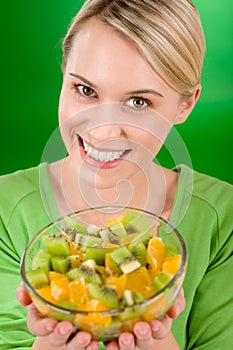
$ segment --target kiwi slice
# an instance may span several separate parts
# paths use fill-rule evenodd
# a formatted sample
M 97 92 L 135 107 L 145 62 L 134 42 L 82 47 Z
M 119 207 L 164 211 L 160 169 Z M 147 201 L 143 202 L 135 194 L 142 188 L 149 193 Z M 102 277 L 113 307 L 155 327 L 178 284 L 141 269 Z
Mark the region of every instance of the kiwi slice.
M 173 277 L 173 275 L 166 271 L 162 271 L 162 272 L 155 276 L 154 279 L 153 284 L 154 282 L 154 286 L 157 292 L 163 289 L 166 285 Z
M 90 283 L 102 284 L 103 282 L 102 278 L 96 267 L 95 261 L 91 259 L 89 259 L 83 263 L 78 267 L 72 269 L 67 272 L 67 276 L 73 280 L 82 277 L 84 278 L 85 282 Z
M 146 266 L 147 262 L 147 258 L 146 257 L 147 250 L 144 244 L 140 242 L 138 243 L 133 243 L 129 244 L 128 248 L 131 254 L 140 262 L 141 266 Z
M 55 271 L 63 274 L 67 272 L 69 264 L 69 259 L 66 257 L 58 256 L 54 256 L 53 258 L 52 256 L 51 262 L 53 271 Z
M 56 234 L 52 235 L 42 236 L 42 242 L 44 246 L 45 247 L 46 247 L 49 253 L 53 255 L 59 255 L 66 256 L 70 254 L 69 242 L 65 236 L 61 234 Z
M 104 327 L 104 329 L 100 331 L 98 331 L 98 337 L 102 339 L 102 341 L 109 340 L 109 338 L 116 338 L 119 336 L 121 327 L 122 326 L 122 322 L 120 321 L 118 317 L 114 317 L 113 315 L 112 320 L 112 321 L 110 325 Z
M 153 238 L 155 234 L 151 231 L 146 231 L 148 232 L 141 232 L 137 234 L 133 237 L 132 242 L 138 244 L 139 242 L 144 244 L 147 248 L 147 246 L 151 238 Z
M 91 224 L 87 226 L 87 232 L 88 234 L 96 237 L 100 237 L 100 232 L 101 228 Z
M 121 306 L 126 307 L 123 313 L 118 316 L 122 320 L 127 320 L 133 318 L 139 317 L 140 316 L 147 311 L 147 307 L 146 306 L 136 305 L 138 303 L 144 300 L 145 298 L 142 293 L 137 292 L 133 292 L 130 290 L 125 290 L 121 299 Z
M 84 262 L 83 255 L 84 254 L 72 254 L 67 257 L 69 263 L 68 265 L 68 269 L 71 269 L 79 266 Z
M 87 247 L 96 247 L 101 246 L 102 242 L 102 240 L 101 238 L 89 235 L 76 234 L 75 239 L 75 243 L 77 243 L 81 245 L 83 250 L 85 251 Z
M 88 290 L 90 295 L 93 299 L 98 300 L 103 304 L 112 309 L 113 308 L 117 308 L 118 306 L 118 301 L 116 288 L 115 286 L 107 285 L 99 285 L 94 283 L 90 283 L 89 285 L 88 283 Z
M 36 270 L 39 268 L 43 269 L 47 271 L 49 271 L 51 267 L 51 256 L 48 252 L 41 250 L 39 250 L 33 258 L 32 261 L 32 270 Z
M 111 262 L 125 274 L 129 273 L 135 270 L 141 266 L 140 262 L 135 258 L 125 246 L 122 246 L 115 250 L 110 253 L 109 256 L 111 260 Z
M 152 228 L 152 222 L 144 215 L 140 213 L 129 211 L 128 211 L 123 215 L 122 222 L 128 232 L 145 232 Z
M 105 254 L 111 252 L 112 250 L 107 248 L 91 247 L 89 248 L 87 248 L 85 254 L 85 260 L 94 259 L 97 265 L 105 266 Z
M 65 232 L 70 233 L 74 233 L 87 234 L 87 228 L 85 224 L 84 224 L 79 220 L 71 216 L 65 216 L 63 220 L 63 224 Z
M 43 286 L 44 285 L 48 285 L 49 283 L 48 271 L 44 270 L 45 269 L 38 268 L 38 269 L 31 271 L 30 271 L 26 273 L 26 277 L 28 281 L 35 289 Z
M 121 239 L 123 239 L 127 237 L 127 233 L 124 226 L 121 222 L 119 222 L 109 227 L 109 240 L 110 242 L 115 244 L 119 243 Z

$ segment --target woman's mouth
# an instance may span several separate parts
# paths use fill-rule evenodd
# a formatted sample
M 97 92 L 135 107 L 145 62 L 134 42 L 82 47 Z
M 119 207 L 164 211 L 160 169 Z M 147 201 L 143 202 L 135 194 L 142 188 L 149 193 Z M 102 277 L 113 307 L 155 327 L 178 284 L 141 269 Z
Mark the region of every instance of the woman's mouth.
M 117 166 L 119 163 L 130 151 L 129 149 L 121 150 L 108 150 L 98 149 L 92 146 L 86 142 L 79 136 L 79 144 L 81 147 L 81 154 L 82 156 L 88 163 L 97 167 L 106 168 L 111 168 Z

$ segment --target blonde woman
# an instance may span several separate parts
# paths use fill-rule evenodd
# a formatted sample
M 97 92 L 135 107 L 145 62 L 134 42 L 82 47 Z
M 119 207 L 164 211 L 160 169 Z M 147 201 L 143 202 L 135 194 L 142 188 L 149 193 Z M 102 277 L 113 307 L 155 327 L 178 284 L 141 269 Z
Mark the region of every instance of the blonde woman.
M 163 319 L 150 322 L 137 322 L 132 333 L 123 333 L 118 340 L 106 344 L 106 349 L 135 350 L 175 350 L 182 349 L 227 350 L 232 348 L 232 326 L 233 322 L 232 279 L 226 285 L 226 280 L 232 271 L 232 186 L 194 171 L 187 166 L 177 165 L 176 169 L 166 169 L 153 162 L 172 126 L 185 121 L 198 100 L 201 90 L 200 80 L 205 49 L 205 42 L 199 15 L 191 0 L 87 0 L 73 21 L 63 42 L 63 81 L 59 104 L 59 127 L 69 155 L 65 158 L 52 164 L 42 164 L 38 167 L 2 177 L 0 182 L 2 197 L 1 214 L 2 226 L 1 269 L 4 281 L 16 289 L 19 278 L 18 268 L 21 255 L 26 244 L 38 231 L 53 219 L 73 211 L 107 203 L 133 206 L 148 210 L 169 219 L 179 229 L 187 244 L 189 255 L 189 261 L 184 289 L 169 312 Z M 20 304 L 28 306 L 27 324 L 30 334 L 26 328 L 26 310 L 4 295 L 5 316 L 3 321 L 4 343 L 9 348 L 59 350 L 96 350 L 99 345 L 88 333 L 79 332 L 70 340 L 72 325 L 68 322 L 58 322 L 52 319 L 43 318 L 36 311 L 22 285 L 16 292 Z M 9 323 L 17 328 L 17 334 L 9 332 Z

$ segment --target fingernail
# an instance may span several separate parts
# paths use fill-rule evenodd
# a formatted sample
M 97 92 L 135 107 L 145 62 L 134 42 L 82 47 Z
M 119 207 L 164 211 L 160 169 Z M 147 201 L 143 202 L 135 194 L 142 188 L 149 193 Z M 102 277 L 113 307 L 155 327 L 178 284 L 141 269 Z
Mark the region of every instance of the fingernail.
M 87 342 L 88 340 L 89 339 L 85 336 L 80 336 L 76 338 L 76 343 L 80 345 L 81 345 Z
M 124 337 L 126 338 L 122 339 L 122 343 L 125 345 L 130 345 L 132 343 L 132 339 L 129 337 Z
M 69 333 L 71 331 L 69 329 L 65 328 L 62 327 L 59 331 L 61 335 L 65 335 Z
M 50 332 L 54 330 L 55 326 L 55 324 L 53 323 L 49 323 L 46 327 L 47 331 L 49 331 Z
M 142 326 L 138 329 L 138 333 L 141 335 L 146 335 L 148 331 L 147 327 Z

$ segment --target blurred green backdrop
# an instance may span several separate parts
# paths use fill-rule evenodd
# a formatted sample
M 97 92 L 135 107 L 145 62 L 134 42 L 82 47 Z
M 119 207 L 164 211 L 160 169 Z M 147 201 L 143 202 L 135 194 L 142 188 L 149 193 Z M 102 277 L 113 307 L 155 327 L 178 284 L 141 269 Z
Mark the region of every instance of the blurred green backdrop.
M 36 165 L 40 163 L 43 151 L 48 139 L 57 126 L 57 111 L 59 94 L 62 78 L 60 67 L 61 57 L 61 41 L 72 18 L 84 0 L 44 0 L 38 1 L 24 0 L 11 2 L 2 2 L 1 7 L 1 92 L 1 164 L 0 173 L 4 174 Z M 193 167 L 197 170 L 233 183 L 232 141 L 233 121 L 233 67 L 232 63 L 233 49 L 233 0 L 194 0 L 201 14 L 207 42 L 207 50 L 202 79 L 203 91 L 197 106 L 186 123 L 177 127 L 178 131 L 183 139 L 190 153 Z M 173 160 L 164 147 L 157 158 L 161 163 L 167 166 L 173 166 Z

